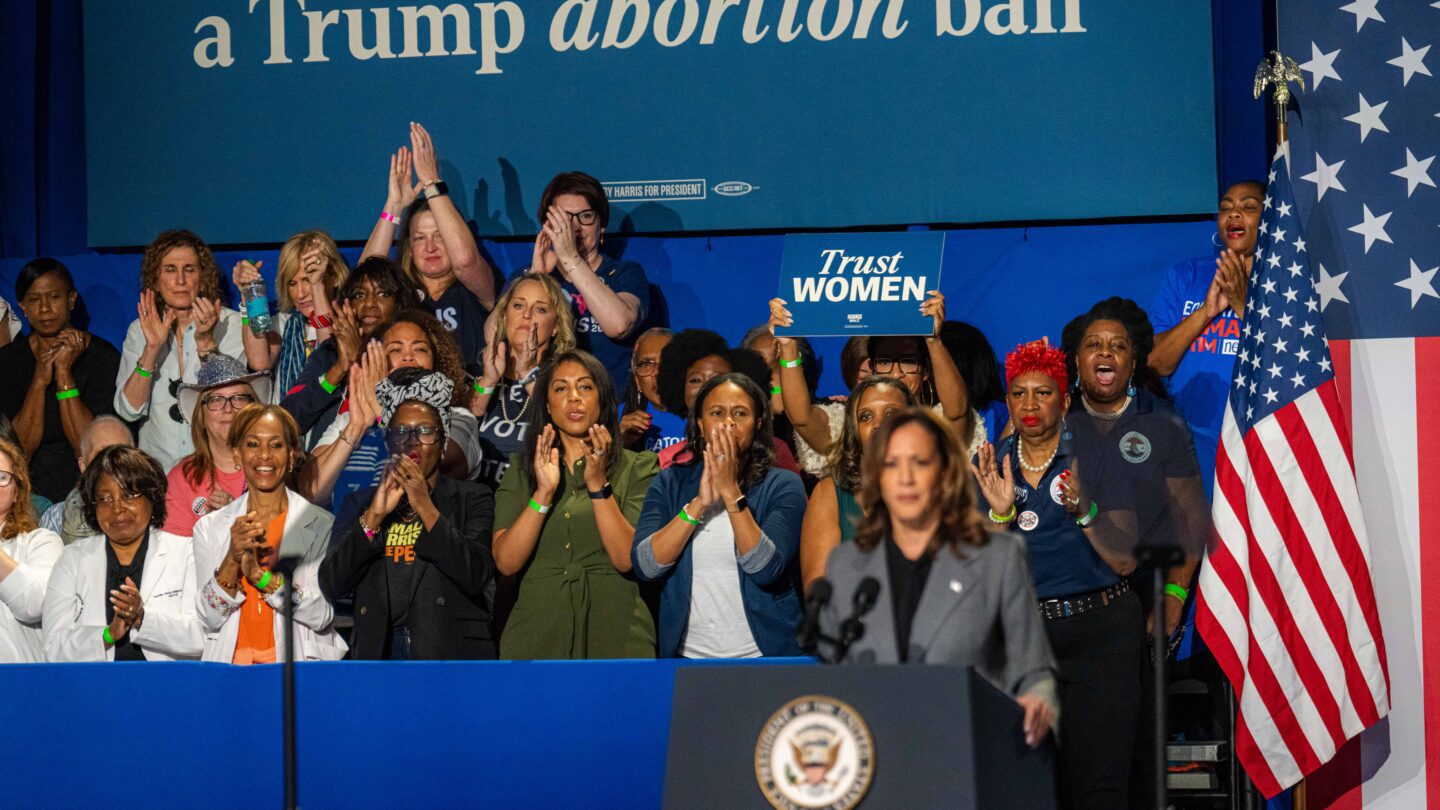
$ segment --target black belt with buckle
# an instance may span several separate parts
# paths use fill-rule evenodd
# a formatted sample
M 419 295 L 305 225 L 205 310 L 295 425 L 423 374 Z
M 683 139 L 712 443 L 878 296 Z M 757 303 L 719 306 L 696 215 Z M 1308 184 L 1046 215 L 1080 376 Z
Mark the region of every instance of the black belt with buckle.
M 1058 599 L 1038 600 L 1037 605 L 1043 618 L 1048 620 L 1066 618 L 1086 613 L 1107 606 L 1130 590 L 1129 581 L 1123 580 L 1108 588 L 1095 592 Z

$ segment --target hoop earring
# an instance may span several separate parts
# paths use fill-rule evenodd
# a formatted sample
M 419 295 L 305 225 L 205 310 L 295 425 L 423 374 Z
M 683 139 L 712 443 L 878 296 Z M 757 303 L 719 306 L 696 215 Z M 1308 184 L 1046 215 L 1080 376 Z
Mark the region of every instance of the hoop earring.
M 1223 247 L 1222 243 L 1218 242 L 1218 232 L 1212 232 L 1211 237 L 1213 245 L 1217 248 Z

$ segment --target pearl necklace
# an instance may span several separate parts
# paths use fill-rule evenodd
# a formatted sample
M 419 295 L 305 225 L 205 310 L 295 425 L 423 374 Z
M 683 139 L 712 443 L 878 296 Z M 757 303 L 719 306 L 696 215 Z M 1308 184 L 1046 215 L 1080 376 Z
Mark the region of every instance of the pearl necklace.
M 522 405 L 520 410 L 513 418 L 509 416 L 505 401 L 509 399 L 511 387 L 502 385 L 503 390 L 496 392 L 500 394 L 500 408 L 503 421 L 509 424 L 515 424 L 524 414 L 528 408 L 531 396 L 527 394 L 525 401 Z M 517 385 L 523 385 L 523 383 L 517 383 Z
M 1127 395 L 1125 400 L 1121 408 L 1114 412 L 1109 413 L 1096 410 L 1091 404 L 1083 392 L 1081 394 L 1082 404 L 1089 415 L 1097 419 L 1108 421 L 1113 421 L 1119 419 L 1125 412 L 1131 404 L 1133 397 Z
M 1026 462 L 1023 447 L 1023 439 L 1017 435 L 1017 455 L 1019 459 L 1020 466 L 1026 471 L 1036 473 L 1043 473 L 1048 470 L 1058 453 L 1059 441 L 1047 459 L 1044 463 L 1037 466 L 1032 466 Z

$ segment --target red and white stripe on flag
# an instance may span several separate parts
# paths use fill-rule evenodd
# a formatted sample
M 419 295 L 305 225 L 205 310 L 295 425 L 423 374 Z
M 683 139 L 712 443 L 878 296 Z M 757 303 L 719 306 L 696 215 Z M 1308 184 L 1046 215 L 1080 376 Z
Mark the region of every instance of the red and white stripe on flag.
M 1217 461 L 1213 512 L 1215 536 L 1200 578 L 1196 623 L 1236 691 L 1239 709 L 1235 750 L 1250 777 L 1267 797 L 1275 795 L 1332 759 L 1343 744 L 1388 714 L 1390 702 L 1385 645 L 1371 577 L 1371 555 L 1350 453 L 1349 429 L 1336 383 L 1328 381 L 1258 421 L 1243 437 L 1232 412 L 1227 411 Z

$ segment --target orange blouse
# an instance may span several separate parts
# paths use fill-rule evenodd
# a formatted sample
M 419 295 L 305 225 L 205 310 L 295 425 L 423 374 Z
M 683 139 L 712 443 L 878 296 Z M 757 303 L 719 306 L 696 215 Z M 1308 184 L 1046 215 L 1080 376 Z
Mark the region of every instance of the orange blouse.
M 247 600 L 240 610 L 241 614 L 233 662 L 238 665 L 273 663 L 277 661 L 274 625 L 274 612 L 262 595 L 247 579 L 242 584 Z M 267 558 L 273 558 L 279 547 L 286 519 L 286 512 L 282 512 L 268 524 L 264 544 L 268 551 Z

